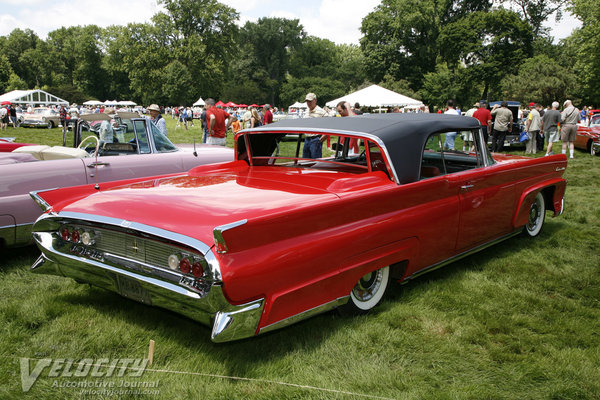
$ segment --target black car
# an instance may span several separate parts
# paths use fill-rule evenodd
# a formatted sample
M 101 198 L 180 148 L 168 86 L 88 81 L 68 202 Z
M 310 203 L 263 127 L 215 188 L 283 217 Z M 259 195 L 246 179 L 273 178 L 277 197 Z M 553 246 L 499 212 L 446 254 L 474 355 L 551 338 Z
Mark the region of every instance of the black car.
M 524 146 L 524 143 L 519 142 L 520 134 L 524 129 L 524 125 L 521 120 L 518 116 L 520 107 L 520 102 L 514 101 L 507 101 L 508 105 L 508 109 L 513 113 L 513 124 L 512 131 L 507 134 L 505 139 L 504 146 Z M 499 108 L 502 101 L 495 101 L 489 103 L 490 111 L 494 105 L 498 105 Z M 491 143 L 491 134 L 489 138 L 489 143 Z M 491 119 L 495 120 L 494 115 Z

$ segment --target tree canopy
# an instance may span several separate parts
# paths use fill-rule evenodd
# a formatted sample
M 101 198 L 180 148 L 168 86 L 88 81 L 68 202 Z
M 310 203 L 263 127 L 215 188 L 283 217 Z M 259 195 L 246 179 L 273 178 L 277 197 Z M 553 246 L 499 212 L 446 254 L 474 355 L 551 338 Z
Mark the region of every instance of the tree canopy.
M 595 47 L 600 41 L 600 9 L 593 0 L 384 0 L 362 20 L 360 43 L 338 45 L 328 39 L 307 35 L 299 19 L 267 17 L 239 25 L 239 12 L 215 0 L 158 0 L 165 7 L 148 22 L 102 28 L 94 25 L 65 27 L 52 31 L 44 41 L 32 30 L 15 29 L 8 35 L 0 37 L 0 92 L 16 89 L 50 89 L 63 98 L 79 102 L 88 99 L 130 99 L 142 104 L 189 105 L 201 96 L 247 103 L 268 103 L 283 106 L 302 100 L 307 92 L 317 93 L 319 105 L 372 82 L 422 100 L 431 106 L 443 106 L 450 97 L 463 106 L 482 99 L 491 100 L 510 99 L 545 103 L 568 98 L 590 104 L 600 104 L 600 54 Z M 560 18 L 567 9 L 582 21 L 582 27 L 557 45 L 542 26 L 550 17 Z

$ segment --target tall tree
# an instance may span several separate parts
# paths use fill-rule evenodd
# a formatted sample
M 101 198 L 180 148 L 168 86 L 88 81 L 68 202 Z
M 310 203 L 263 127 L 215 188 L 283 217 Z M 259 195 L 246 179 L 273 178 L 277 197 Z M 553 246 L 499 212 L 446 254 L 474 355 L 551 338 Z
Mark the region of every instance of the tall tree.
M 582 99 L 585 103 L 600 106 L 600 70 L 600 53 L 596 47 L 600 41 L 600 8 L 595 0 L 572 0 L 572 11 L 582 22 L 582 27 L 573 34 L 568 43 L 570 58 L 575 61 L 574 69 L 582 86 Z
M 569 0 L 499 0 L 498 3 L 509 3 L 514 5 L 532 28 L 534 36 L 543 35 L 548 34 L 548 29 L 543 27 L 542 24 L 552 15 L 556 13 L 556 21 L 559 21 L 562 17 L 563 8 L 568 4 Z
M 489 12 L 477 12 L 473 13 L 445 26 L 442 30 L 438 39 L 442 57 L 452 69 L 466 67 L 464 73 L 468 74 L 472 82 L 483 83 L 483 92 L 478 94 L 476 100 L 497 97 L 500 93 L 500 84 L 504 76 L 511 74 L 516 74 L 521 61 L 531 56 L 533 36 L 529 25 L 520 19 L 519 15 L 515 12 L 503 9 L 499 9 Z
M 386 74 L 390 74 L 395 80 L 407 79 L 415 90 L 420 87 L 422 79 L 426 73 L 434 71 L 439 53 L 437 40 L 441 30 L 445 25 L 458 20 L 473 12 L 489 10 L 492 4 L 491 0 L 474 1 L 444 0 L 382 0 L 381 4 L 363 19 L 361 29 L 363 36 L 361 40 L 361 47 L 365 56 L 368 79 L 381 82 Z
M 10 76 L 14 73 L 10 64 L 10 62 L 7 56 L 3 54 L 0 54 L 0 93 L 4 93 L 7 89 L 9 82 Z
M 305 35 L 303 28 L 297 19 L 292 20 L 281 18 L 261 18 L 256 22 L 247 22 L 242 29 L 240 39 L 244 43 L 252 44 L 253 58 L 256 63 L 252 78 L 267 95 L 263 100 L 272 104 L 279 104 L 281 87 L 285 79 L 285 75 L 288 70 L 290 57 L 290 53 L 300 46 Z
M 504 95 L 508 98 L 520 101 L 525 104 L 532 101 L 538 102 L 544 105 L 550 105 L 553 101 L 557 101 L 561 102 L 569 98 L 576 101 L 575 95 L 577 91 L 578 83 L 577 76 L 570 70 L 561 66 L 555 61 L 544 55 L 539 55 L 532 58 L 525 60 L 519 69 L 518 74 L 512 75 L 506 78 L 503 83 Z
M 29 50 L 34 49 L 43 41 L 30 29 L 23 30 L 19 29 L 14 29 L 8 36 L 4 42 L 1 51 L 8 59 L 15 74 L 20 78 L 25 81 L 28 87 L 32 88 L 36 86 L 36 74 L 34 70 L 32 70 L 31 65 L 21 60 L 21 56 Z

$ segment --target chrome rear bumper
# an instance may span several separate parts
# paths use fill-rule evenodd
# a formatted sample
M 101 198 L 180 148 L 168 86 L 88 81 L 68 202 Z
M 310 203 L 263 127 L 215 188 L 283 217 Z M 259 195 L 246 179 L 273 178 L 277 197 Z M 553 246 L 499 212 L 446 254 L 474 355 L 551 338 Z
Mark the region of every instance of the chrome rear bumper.
M 88 249 L 84 246 L 66 242 L 59 237 L 57 228 L 62 223 L 75 221 L 88 224 L 95 217 L 81 214 L 66 213 L 61 215 L 47 214 L 39 218 L 33 229 L 33 238 L 43 253 L 31 267 L 32 272 L 70 277 L 79 282 L 101 287 L 142 303 L 170 310 L 212 327 L 211 339 L 216 342 L 222 342 L 250 337 L 256 334 L 265 299 L 258 299 L 245 304 L 233 305 L 228 302 L 223 292 L 218 267 L 209 275 L 215 278 L 208 281 L 194 281 L 178 271 L 169 270 L 118 255 Z M 153 235 L 164 234 L 165 239 L 172 239 L 174 235 L 181 239 L 180 235 L 131 222 L 127 229 L 136 228 L 143 234 L 151 230 Z M 113 227 L 123 226 L 123 220 L 114 220 L 104 218 L 100 221 L 104 227 L 109 223 L 116 223 Z M 202 246 L 206 256 L 210 258 L 212 254 L 207 247 Z M 210 259 L 211 268 L 215 268 L 216 260 Z

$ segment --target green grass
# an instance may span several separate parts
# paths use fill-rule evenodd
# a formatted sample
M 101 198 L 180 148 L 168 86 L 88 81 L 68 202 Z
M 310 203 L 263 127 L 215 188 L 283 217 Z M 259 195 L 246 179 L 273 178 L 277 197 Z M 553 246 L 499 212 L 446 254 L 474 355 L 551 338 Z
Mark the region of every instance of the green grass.
M 576 150 L 576 158 L 569 161 L 564 215 L 553 219 L 549 213 L 543 231 L 537 239 L 515 237 L 402 286 L 396 285 L 381 306 L 369 315 L 350 318 L 327 313 L 278 331 L 247 340 L 222 344 L 212 344 L 209 329 L 176 314 L 135 303 L 110 292 L 76 283 L 71 279 L 31 274 L 28 270 L 40 252 L 31 247 L 4 251 L 0 265 L 0 398 L 61 398 L 72 399 L 85 398 L 80 389 L 53 387 L 54 382 L 86 381 L 113 382 L 158 382 L 159 395 L 86 396 L 90 398 L 259 399 L 361 399 L 360 395 L 402 399 L 600 399 L 600 183 L 600 159 Z M 18 358 L 145 358 L 150 338 L 157 342 L 153 370 L 187 371 L 196 375 L 148 371 L 138 378 L 50 378 L 46 369 L 28 393 L 22 393 Z M 168 128 L 174 142 L 190 142 L 190 132 Z M 54 135 L 54 130 L 18 130 L 20 137 Z M 222 376 L 247 378 L 240 381 Z

